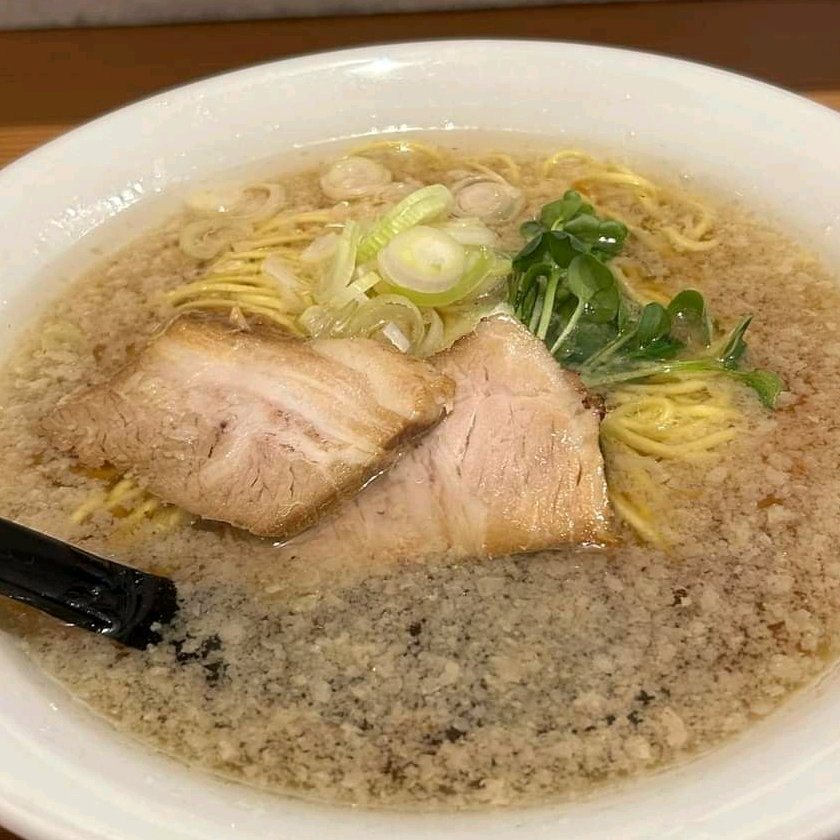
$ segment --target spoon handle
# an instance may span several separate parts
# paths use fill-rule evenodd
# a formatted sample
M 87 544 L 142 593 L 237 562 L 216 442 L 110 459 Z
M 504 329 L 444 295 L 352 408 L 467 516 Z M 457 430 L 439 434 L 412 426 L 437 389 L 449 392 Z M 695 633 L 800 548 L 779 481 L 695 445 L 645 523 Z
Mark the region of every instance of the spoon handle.
M 0 517 L 0 594 L 30 605 L 60 620 L 106 636 L 131 647 L 142 649 L 162 638 L 153 625 L 167 623 L 177 611 L 177 591 L 171 580 L 98 557 L 88 552 Z

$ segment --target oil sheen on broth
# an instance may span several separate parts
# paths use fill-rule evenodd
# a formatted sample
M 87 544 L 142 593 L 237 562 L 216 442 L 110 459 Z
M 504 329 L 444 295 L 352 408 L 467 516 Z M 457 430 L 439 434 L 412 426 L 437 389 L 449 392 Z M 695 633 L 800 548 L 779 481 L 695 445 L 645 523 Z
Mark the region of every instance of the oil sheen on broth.
M 362 152 L 392 173 L 387 189 L 343 202 L 324 195 L 323 166 L 279 178 L 287 196 L 280 212 L 302 214 L 280 251 L 295 254 L 345 218 L 367 219 L 423 184 L 452 184 L 487 173 L 522 190 L 525 203 L 507 223 L 496 225 L 501 248 L 520 249 L 519 225 L 575 185 L 603 216 L 623 219 L 632 231 L 614 268 L 648 300 L 666 300 L 682 288 L 699 288 L 722 323 L 753 313 L 748 339 L 751 364 L 777 372 L 787 385 L 774 412 L 766 410 L 745 387 L 716 382 L 714 398 L 724 411 L 715 445 L 684 458 L 632 450 L 608 434 L 610 413 L 633 397 L 632 389 L 610 398 L 602 439 L 615 506 L 622 515 L 614 544 L 471 562 L 445 558 L 401 563 L 363 556 L 318 558 L 219 524 L 197 521 L 108 470 L 84 470 L 46 444 L 39 422 L 70 390 L 111 376 L 189 297 L 176 291 L 206 276 L 207 262 L 185 255 L 179 245 L 190 211 L 170 219 L 82 278 L 53 304 L 6 364 L 2 380 L 0 509 L 7 516 L 176 580 L 184 604 L 164 643 L 145 652 L 130 651 L 3 604 L 2 622 L 46 671 L 121 730 L 194 766 L 271 790 L 325 800 L 389 806 L 456 807 L 541 801 L 583 793 L 598 785 L 676 762 L 739 732 L 820 673 L 837 648 L 840 577 L 837 464 L 840 460 L 836 390 L 840 377 L 840 292 L 826 270 L 792 241 L 740 208 L 719 203 L 709 211 L 666 183 L 654 197 L 624 170 L 571 153 L 546 166 L 544 156 L 408 147 L 399 152 L 385 147 Z M 703 249 L 685 247 L 678 238 L 693 230 Z M 591 178 L 604 171 L 628 177 Z

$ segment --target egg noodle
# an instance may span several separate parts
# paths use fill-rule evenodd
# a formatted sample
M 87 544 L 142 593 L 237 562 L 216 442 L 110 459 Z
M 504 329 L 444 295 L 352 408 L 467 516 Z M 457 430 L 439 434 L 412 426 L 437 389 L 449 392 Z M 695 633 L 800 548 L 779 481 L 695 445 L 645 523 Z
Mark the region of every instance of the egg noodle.
M 70 521 L 81 525 L 95 515 L 104 512 L 110 514 L 118 525 L 118 530 L 121 535 L 128 537 L 142 524 L 146 524 L 156 531 L 164 531 L 169 530 L 187 521 L 187 514 L 179 508 L 165 503 L 142 488 L 129 478 L 120 475 L 118 471 L 112 468 L 104 468 L 96 470 L 85 470 L 89 477 L 102 481 L 105 487 L 90 494 L 70 515 Z

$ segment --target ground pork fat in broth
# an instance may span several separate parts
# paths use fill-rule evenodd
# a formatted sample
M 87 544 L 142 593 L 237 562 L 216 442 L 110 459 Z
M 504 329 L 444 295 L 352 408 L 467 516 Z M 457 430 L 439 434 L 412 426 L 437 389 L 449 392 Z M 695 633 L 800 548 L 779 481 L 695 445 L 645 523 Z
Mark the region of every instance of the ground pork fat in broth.
M 756 314 L 748 339 L 754 363 L 781 373 L 790 392 L 773 415 L 744 395 L 748 432 L 701 463 L 662 465 L 674 538 L 667 553 L 639 544 L 628 533 L 610 550 L 570 549 L 519 558 L 381 566 L 344 562 L 316 565 L 238 530 L 202 523 L 165 528 L 152 519 L 122 530 L 119 508 L 74 525 L 68 515 L 107 479 L 81 472 L 72 460 L 45 447 L 38 421 L 68 391 L 112 375 L 167 317 L 158 294 L 198 276 L 200 267 L 177 251 L 177 219 L 139 241 L 74 286 L 7 363 L 2 388 L 0 498 L 4 515 L 175 579 L 185 603 L 165 643 L 143 654 L 4 606 L 2 620 L 42 666 L 119 728 L 190 763 L 260 786 L 330 800 L 425 807 L 537 801 L 589 790 L 591 785 L 666 764 L 740 731 L 824 669 L 837 648 L 840 575 L 837 469 L 840 459 L 836 390 L 840 377 L 840 293 L 826 270 L 783 237 L 733 206 L 717 212 L 718 247 L 702 253 L 659 255 L 632 238 L 628 248 L 663 290 L 700 287 L 720 317 Z M 567 188 L 573 168 L 543 180 L 536 159 L 522 159 L 525 217 Z M 460 157 L 445 155 L 440 162 L 388 159 L 397 181 L 452 182 Z M 314 172 L 285 178 L 291 202 L 307 209 L 324 205 Z M 617 192 L 600 209 L 632 216 L 635 207 Z M 502 232 L 509 246 L 519 243 L 515 221 Z

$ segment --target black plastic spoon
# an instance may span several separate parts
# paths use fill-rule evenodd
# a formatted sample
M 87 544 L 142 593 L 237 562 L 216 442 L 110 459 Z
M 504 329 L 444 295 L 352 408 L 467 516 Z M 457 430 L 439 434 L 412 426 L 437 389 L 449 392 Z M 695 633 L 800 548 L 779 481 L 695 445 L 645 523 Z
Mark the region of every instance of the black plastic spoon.
M 0 517 L 0 594 L 32 606 L 64 622 L 95 632 L 131 647 L 141 649 L 162 639 L 155 626 L 169 623 L 177 610 L 177 590 L 171 580 L 104 559 L 83 550 Z

